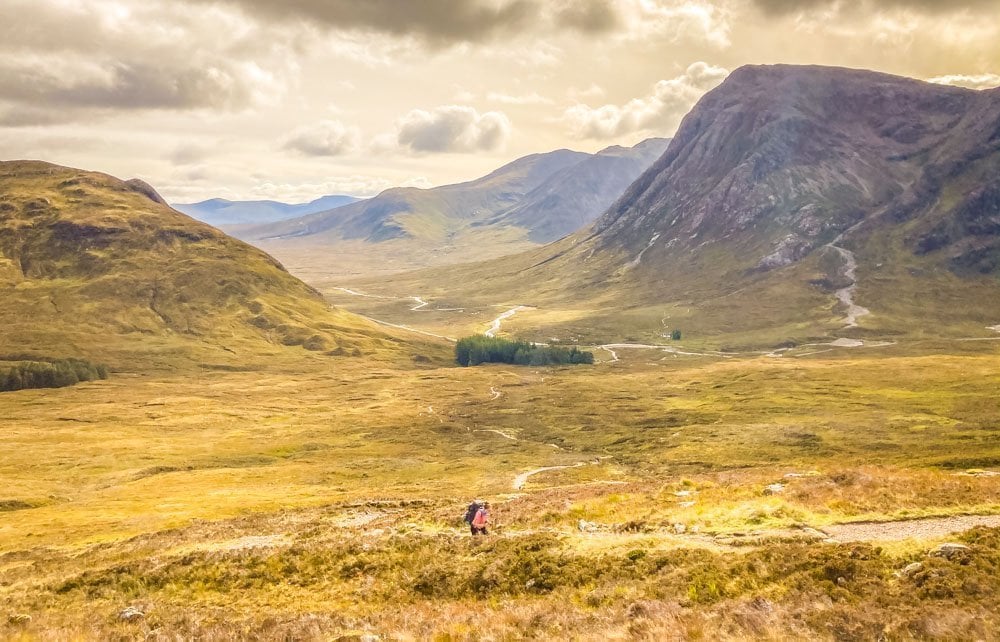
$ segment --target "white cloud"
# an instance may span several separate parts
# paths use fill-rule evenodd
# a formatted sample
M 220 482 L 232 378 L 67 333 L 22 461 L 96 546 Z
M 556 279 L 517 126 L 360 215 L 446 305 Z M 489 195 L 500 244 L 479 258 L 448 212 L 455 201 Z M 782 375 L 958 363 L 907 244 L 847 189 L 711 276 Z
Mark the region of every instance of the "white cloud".
M 562 116 L 573 136 L 583 139 L 610 139 L 637 132 L 648 132 L 661 135 L 669 135 L 676 129 L 681 119 L 704 93 L 721 83 L 728 74 L 728 70 L 701 62 L 696 62 L 689 66 L 683 74 L 672 79 L 657 82 L 650 96 L 632 99 L 623 105 L 608 104 L 594 109 L 586 104 L 577 104 L 567 109 Z
M 287 136 L 283 144 L 283 148 L 295 151 L 308 156 L 337 156 L 346 154 L 358 149 L 360 145 L 361 133 L 359 128 L 347 125 L 335 120 L 322 120 L 316 123 L 297 128 Z
M 447 105 L 438 107 L 431 111 L 416 109 L 403 116 L 397 123 L 395 142 L 401 147 L 416 152 L 459 152 L 490 151 L 500 149 L 506 144 L 512 129 L 511 122 L 503 112 L 492 111 L 481 114 L 472 107 L 459 105 Z M 385 137 L 376 140 L 376 146 L 384 145 Z
M 991 73 L 984 73 L 975 75 L 953 74 L 934 77 L 929 79 L 928 82 L 938 84 L 962 87 L 979 90 L 1000 87 L 1000 75 Z
M 729 47 L 732 22 L 731 12 L 723 4 L 693 0 L 681 1 L 661 0 L 621 0 L 619 8 L 625 27 L 620 36 L 627 40 L 648 40 L 661 41 L 665 39 L 674 42 L 685 40 L 707 43 L 718 48 Z

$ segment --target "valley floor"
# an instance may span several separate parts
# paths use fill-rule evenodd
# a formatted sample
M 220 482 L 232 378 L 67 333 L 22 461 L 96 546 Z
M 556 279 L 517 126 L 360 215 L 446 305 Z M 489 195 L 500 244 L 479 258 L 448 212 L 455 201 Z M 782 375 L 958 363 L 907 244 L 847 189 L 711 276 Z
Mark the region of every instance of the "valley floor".
M 1000 529 L 999 355 L 993 342 L 977 342 L 977 352 L 912 355 L 843 349 L 794 359 L 752 354 L 738 358 L 628 350 L 593 367 L 373 367 L 360 357 L 307 366 L 150 377 L 115 372 L 109 380 L 64 389 L 2 393 L 0 563 L 1 639 L 334 639 L 356 631 L 393 639 L 744 639 L 991 639 L 1000 628 Z M 496 502 L 495 534 L 472 541 L 460 519 L 473 495 Z M 118 618 L 129 605 L 144 613 L 129 623 Z M 941 543 L 962 544 L 932 555 Z

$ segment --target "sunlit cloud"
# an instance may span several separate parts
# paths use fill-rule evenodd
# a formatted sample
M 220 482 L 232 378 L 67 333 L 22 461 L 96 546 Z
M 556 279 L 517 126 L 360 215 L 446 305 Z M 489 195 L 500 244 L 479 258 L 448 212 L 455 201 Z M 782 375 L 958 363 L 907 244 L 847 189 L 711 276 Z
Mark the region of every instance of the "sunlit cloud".
M 360 148 L 361 132 L 358 127 L 347 125 L 337 120 L 323 120 L 313 124 L 302 126 L 296 129 L 287 136 L 282 145 L 284 149 L 292 150 L 307 156 L 338 156 L 352 152 Z
M 397 123 L 395 139 L 400 147 L 417 153 L 440 152 L 463 152 L 490 151 L 500 149 L 508 140 L 512 127 L 510 120 L 503 112 L 492 111 L 481 114 L 472 107 L 457 105 L 445 105 L 430 111 L 415 109 L 403 116 Z
M 1000 74 L 987 73 L 973 75 L 955 74 L 932 77 L 928 79 L 929 82 L 937 84 L 962 87 L 976 90 L 989 89 L 1000 87 Z
M 696 62 L 689 66 L 683 74 L 674 78 L 657 82 L 649 96 L 633 99 L 622 105 L 607 104 L 599 107 L 591 107 L 586 104 L 577 104 L 564 111 L 563 118 L 573 136 L 582 139 L 611 139 L 636 132 L 648 132 L 667 136 L 675 130 L 681 119 L 702 95 L 722 82 L 728 74 L 728 70 L 701 62 Z

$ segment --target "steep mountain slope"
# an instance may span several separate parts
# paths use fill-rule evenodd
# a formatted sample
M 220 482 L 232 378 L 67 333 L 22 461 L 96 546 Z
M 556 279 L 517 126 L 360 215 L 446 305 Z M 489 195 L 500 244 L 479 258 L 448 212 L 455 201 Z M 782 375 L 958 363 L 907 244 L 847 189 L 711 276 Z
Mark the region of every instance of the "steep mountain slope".
M 232 201 L 219 198 L 188 204 L 173 204 L 173 208 L 198 220 L 217 227 L 239 225 L 257 225 L 286 220 L 323 211 L 327 211 L 359 201 L 356 197 L 341 195 L 327 195 L 307 203 L 297 204 L 289 204 L 271 200 L 249 201 Z
M 661 156 L 669 143 L 669 139 L 650 138 L 630 148 L 615 146 L 607 148 L 557 173 L 526 195 L 515 205 L 475 225 L 517 227 L 527 230 L 529 239 L 537 243 L 547 243 L 574 232 L 591 223 L 613 203 L 629 185 Z
M 472 294 L 488 286 L 494 300 L 576 309 L 572 316 L 611 334 L 645 325 L 645 337 L 654 338 L 670 325 L 718 343 L 765 345 L 840 335 L 989 336 L 985 327 L 1000 321 L 1000 89 L 979 92 L 864 71 L 820 67 L 754 66 L 737 69 L 722 85 L 706 95 L 685 119 L 665 153 L 591 228 L 543 249 L 449 275 Z M 440 277 L 430 273 L 411 278 L 411 283 L 428 283 Z
M 429 189 L 407 188 L 392 188 L 373 198 L 327 212 L 323 212 L 281 223 L 253 228 L 240 232 L 241 237 L 247 239 L 266 239 L 311 236 L 319 236 L 324 241 L 357 239 L 372 242 L 403 238 L 442 242 L 458 228 L 491 213 L 510 207 L 552 175 L 587 158 L 587 154 L 566 150 L 558 150 L 544 154 L 536 154 L 518 159 L 479 179 L 464 183 Z
M 33 161 L 0 162 L 0 320 L 0 354 L 36 354 L 40 356 L 94 358 L 119 368 L 173 366 L 185 363 L 244 363 L 280 357 L 293 350 L 297 355 L 389 351 L 401 343 L 363 319 L 341 311 L 331 311 L 317 292 L 287 273 L 279 263 L 266 254 L 169 208 L 148 184 Z

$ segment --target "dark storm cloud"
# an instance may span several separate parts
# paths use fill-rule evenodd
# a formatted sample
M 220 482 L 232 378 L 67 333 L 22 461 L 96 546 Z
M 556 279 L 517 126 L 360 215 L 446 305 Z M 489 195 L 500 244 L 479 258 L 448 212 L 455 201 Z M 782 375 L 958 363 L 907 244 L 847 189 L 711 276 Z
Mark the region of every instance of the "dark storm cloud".
M 412 36 L 434 45 L 485 41 L 495 37 L 548 27 L 563 28 L 593 33 L 613 29 L 619 22 L 610 0 L 575 0 L 560 2 L 549 0 L 420 0 L 286 0 L 280 3 L 269 0 L 228 0 L 228 4 L 241 7 L 251 14 L 271 20 L 302 20 L 334 29 L 372 31 L 395 36 Z M 203 3 L 214 0 L 188 0 Z
M 945 13 L 968 9 L 976 10 L 981 9 L 991 9 L 995 12 L 999 11 L 1000 3 L 996 0 L 891 0 L 865 1 L 839 4 L 843 9 L 874 8 L 907 8 L 929 13 Z M 754 0 L 754 3 L 766 13 L 774 15 L 788 14 L 811 9 L 829 7 L 839 3 L 834 0 Z

